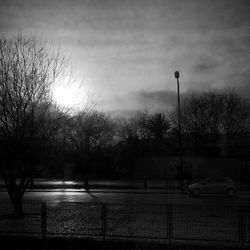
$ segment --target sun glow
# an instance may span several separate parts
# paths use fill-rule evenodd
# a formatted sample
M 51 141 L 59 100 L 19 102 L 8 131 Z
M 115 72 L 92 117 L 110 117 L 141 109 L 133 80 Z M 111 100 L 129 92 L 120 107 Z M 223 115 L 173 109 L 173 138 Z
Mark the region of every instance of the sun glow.
M 70 108 L 79 108 L 85 105 L 86 104 L 87 96 L 86 90 L 82 83 L 77 81 L 73 81 L 69 78 L 65 78 L 63 81 L 57 82 L 54 86 L 52 90 L 52 95 L 55 102 L 59 105 L 63 107 Z

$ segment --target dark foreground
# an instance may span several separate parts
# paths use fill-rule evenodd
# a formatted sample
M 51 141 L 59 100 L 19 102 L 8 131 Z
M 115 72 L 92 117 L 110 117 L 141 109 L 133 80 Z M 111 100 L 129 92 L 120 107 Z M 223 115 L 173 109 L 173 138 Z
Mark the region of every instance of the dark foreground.
M 199 250 L 197 249 L 206 250 L 215 250 L 219 249 L 223 250 L 230 249 L 242 249 L 238 247 L 224 247 L 220 246 L 216 247 L 212 246 L 195 246 L 187 245 L 189 246 L 182 245 L 176 246 L 168 246 L 160 244 L 144 243 L 133 243 L 118 241 L 120 242 L 114 242 L 104 241 L 106 242 L 88 240 L 84 239 L 61 239 L 46 239 L 46 240 L 34 238 L 18 237 L 0 237 L 1 250 L 19 250 L 23 249 L 28 250 L 34 249 L 39 250 L 72 250 L 83 250 L 85 249 L 90 250 L 94 249 L 101 250 L 161 250 L 171 249 L 176 250 Z

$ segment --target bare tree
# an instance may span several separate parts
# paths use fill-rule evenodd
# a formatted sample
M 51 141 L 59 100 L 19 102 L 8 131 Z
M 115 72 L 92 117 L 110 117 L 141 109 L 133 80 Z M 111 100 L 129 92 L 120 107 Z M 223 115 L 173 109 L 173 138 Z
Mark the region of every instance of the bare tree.
M 118 135 L 120 139 L 125 141 L 126 140 L 132 139 L 139 140 L 146 140 L 150 137 L 148 128 L 148 124 L 150 117 L 149 112 L 146 110 L 142 111 L 139 111 L 129 119 L 123 119 L 120 123 L 118 131 Z
M 220 94 L 213 91 L 205 92 L 200 95 L 193 95 L 188 98 L 183 102 L 182 113 L 182 119 L 183 131 L 199 135 L 200 136 L 210 134 L 216 134 L 219 132 L 220 116 L 222 111 L 223 105 L 223 96 Z
M 236 134 L 241 134 L 246 133 L 249 129 L 249 103 L 244 99 L 233 89 L 232 89 L 224 93 L 223 100 L 223 111 L 221 115 L 221 117 L 222 133 L 223 133 L 230 137 Z
M 211 91 L 189 96 L 183 102 L 181 109 L 182 132 L 191 136 L 194 140 L 195 147 L 199 148 L 205 146 L 216 146 L 220 137 L 225 136 L 229 137 L 235 134 L 245 133 L 248 129 L 249 113 L 249 104 L 234 90 L 223 90 L 221 91 Z M 171 115 L 171 119 L 175 127 L 177 126 L 177 115 L 176 110 Z
M 115 131 L 114 126 L 116 125 L 112 121 L 109 116 L 102 112 L 92 111 L 87 113 L 85 112 L 80 112 L 72 119 L 74 119 L 71 137 L 73 145 L 78 149 L 87 153 L 100 150 L 105 150 L 112 145 Z
M 38 159 L 37 154 L 41 147 L 54 132 L 58 125 L 52 122 L 58 120 L 53 114 L 51 107 L 52 101 L 50 92 L 51 86 L 62 72 L 65 62 L 65 58 L 60 58 L 59 54 L 59 50 L 55 53 L 50 52 L 46 47 L 46 44 L 42 44 L 34 37 L 26 37 L 19 33 L 17 36 L 9 39 L 5 37 L 0 38 L 0 118 L 1 156 L 1 164 L 0 171 L 12 203 L 14 208 L 15 215 L 22 216 L 22 197 L 30 181 L 36 160 Z
M 80 112 L 73 118 L 71 130 L 71 142 L 72 148 L 75 154 L 74 160 L 78 160 L 78 164 L 82 166 L 82 171 L 84 176 L 86 189 L 88 189 L 88 175 L 91 155 L 97 153 L 104 153 L 112 146 L 114 142 L 115 128 L 115 123 L 111 120 L 109 116 L 102 112 L 93 111 L 89 112 Z
M 164 149 L 163 140 L 164 137 L 169 133 L 171 128 L 171 124 L 169 120 L 164 113 L 155 113 L 151 115 L 148 124 L 148 129 L 151 136 L 154 140 L 153 139 L 154 150 L 160 157 Z
M 171 128 L 171 126 L 170 122 L 164 113 L 156 113 L 152 115 L 151 114 L 148 124 L 148 128 L 152 136 L 158 140 L 160 140 L 168 133 Z

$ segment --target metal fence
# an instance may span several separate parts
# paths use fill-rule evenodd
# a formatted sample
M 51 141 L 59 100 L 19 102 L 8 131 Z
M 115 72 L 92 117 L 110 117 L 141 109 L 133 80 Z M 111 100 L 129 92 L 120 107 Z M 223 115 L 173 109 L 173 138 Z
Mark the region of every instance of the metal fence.
M 104 240 L 114 240 L 145 241 L 165 243 L 169 245 L 186 243 L 197 244 L 204 243 L 215 244 L 223 244 L 235 246 L 250 246 L 250 207 L 224 206 L 186 205 L 182 205 L 170 204 L 166 205 L 154 204 L 122 203 L 117 204 L 113 203 L 85 203 L 63 202 L 24 202 L 24 211 L 25 215 L 21 218 L 13 218 L 8 214 L 11 209 L 10 205 L 0 204 L 0 234 L 27 234 L 45 238 L 56 237 L 81 237 L 94 238 Z

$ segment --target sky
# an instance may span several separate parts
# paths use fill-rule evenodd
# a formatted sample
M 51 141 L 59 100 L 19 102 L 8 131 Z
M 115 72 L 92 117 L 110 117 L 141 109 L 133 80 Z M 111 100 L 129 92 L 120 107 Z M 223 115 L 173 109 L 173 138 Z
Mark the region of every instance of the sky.
M 180 70 L 180 86 L 181 96 L 193 92 L 225 88 L 236 88 L 244 98 L 250 98 L 250 0 L 245 0 L 0 0 L 0 34 L 14 35 L 21 29 L 24 34 L 34 34 L 42 40 L 46 40 L 50 44 L 60 44 L 62 51 L 71 55 L 71 60 L 75 69 L 76 81 L 83 81 L 85 93 L 73 89 L 65 91 L 57 90 L 57 95 L 63 100 L 70 102 L 79 97 L 79 92 L 86 98 L 86 93 L 93 93 L 96 103 L 96 109 L 115 115 L 127 115 L 139 110 L 146 108 L 152 111 L 165 111 L 175 106 L 177 101 L 175 71 Z

